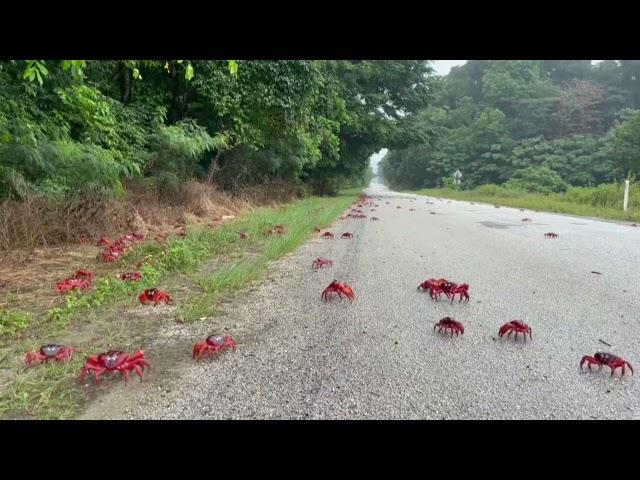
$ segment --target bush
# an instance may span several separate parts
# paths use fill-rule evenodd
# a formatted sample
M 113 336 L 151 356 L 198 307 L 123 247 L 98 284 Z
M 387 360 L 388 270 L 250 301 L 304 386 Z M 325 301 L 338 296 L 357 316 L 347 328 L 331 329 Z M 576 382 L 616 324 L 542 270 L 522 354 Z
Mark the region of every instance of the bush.
M 211 137 L 204 128 L 189 120 L 185 120 L 170 126 L 159 125 L 150 139 L 151 152 L 147 169 L 153 172 L 169 172 L 181 178 L 188 178 L 194 175 L 204 175 L 204 169 L 199 165 L 199 161 L 207 152 L 226 147 L 225 138 L 221 136 Z
M 587 205 L 606 207 L 610 207 L 622 210 L 624 193 L 624 183 L 603 184 L 596 187 L 570 187 L 566 197 L 570 202 Z M 640 182 L 631 184 L 630 189 L 629 206 L 640 206 Z
M 540 166 L 538 167 L 530 167 L 516 171 L 511 178 L 503 185 L 507 188 L 513 188 L 523 190 L 527 192 L 545 194 L 567 192 L 568 184 L 564 182 L 558 173 L 546 167 Z
M 0 185 L 3 198 L 23 198 L 29 194 L 55 199 L 59 199 L 70 194 L 79 194 L 91 191 L 107 190 L 113 193 L 122 193 L 123 189 L 120 179 L 130 173 L 125 167 L 114 158 L 112 151 L 90 144 L 83 144 L 67 140 L 42 141 L 34 145 L 15 143 L 0 145 Z

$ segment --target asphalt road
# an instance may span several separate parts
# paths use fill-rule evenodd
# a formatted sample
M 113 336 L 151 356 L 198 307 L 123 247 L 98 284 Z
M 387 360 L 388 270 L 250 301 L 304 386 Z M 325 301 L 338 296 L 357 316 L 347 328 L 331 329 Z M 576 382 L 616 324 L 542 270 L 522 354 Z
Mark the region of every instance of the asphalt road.
M 240 342 L 237 353 L 226 353 L 217 360 L 179 363 L 162 382 L 153 378 L 116 388 L 100 402 L 95 402 L 82 418 L 243 419 L 640 419 L 640 378 L 630 376 L 610 378 L 609 370 L 580 371 L 580 357 L 600 350 L 620 355 L 640 370 L 640 229 L 624 224 L 478 204 L 397 194 L 374 182 L 368 190 L 380 207 L 373 213 L 380 221 L 342 219 L 331 230 L 335 233 L 354 232 L 353 240 L 315 238 L 291 255 L 274 264 L 269 279 L 219 321 Z M 426 293 L 416 291 L 417 284 L 432 276 L 470 283 L 470 303 L 433 302 Z M 320 293 L 334 278 L 352 285 L 357 301 L 320 302 Z M 533 341 L 498 339 L 498 327 L 512 319 L 521 319 L 533 328 Z M 448 315 L 464 323 L 465 334 L 454 338 L 433 332 L 433 324 Z M 164 339 L 188 357 L 193 333 L 184 330 Z M 311 262 L 320 256 L 334 260 L 334 267 L 312 271 Z M 558 232 L 559 239 L 545 239 L 545 232 Z M 532 223 L 520 222 L 526 215 Z

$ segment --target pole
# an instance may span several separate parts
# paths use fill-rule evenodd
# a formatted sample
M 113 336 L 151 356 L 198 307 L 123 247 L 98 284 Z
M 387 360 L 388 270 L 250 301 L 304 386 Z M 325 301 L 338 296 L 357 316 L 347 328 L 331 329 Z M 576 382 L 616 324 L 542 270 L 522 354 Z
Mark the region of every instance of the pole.
M 625 184 L 624 199 L 623 206 L 623 210 L 626 211 L 627 211 L 628 206 L 628 202 L 630 185 L 630 181 L 626 179 Z

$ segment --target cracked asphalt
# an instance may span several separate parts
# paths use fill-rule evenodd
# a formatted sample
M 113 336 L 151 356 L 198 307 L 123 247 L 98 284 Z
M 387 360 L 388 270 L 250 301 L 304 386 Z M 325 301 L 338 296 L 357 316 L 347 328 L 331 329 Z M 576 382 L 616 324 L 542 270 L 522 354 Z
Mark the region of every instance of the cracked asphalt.
M 374 182 L 367 190 L 379 207 L 364 212 L 381 220 L 340 220 L 329 230 L 336 234 L 334 241 L 316 238 L 272 265 L 269 276 L 257 289 L 229 308 L 226 316 L 193 329 L 176 325 L 147 351 L 165 348 L 184 359 L 161 375 L 152 373 L 141 383 L 133 380 L 126 388 L 116 384 L 101 400 L 93 403 L 81 418 L 149 419 L 640 419 L 640 386 L 632 375 L 610 377 L 609 368 L 580 371 L 580 357 L 602 351 L 614 353 L 639 366 L 640 320 L 640 229 L 625 224 L 460 201 L 441 200 L 392 192 Z M 226 352 L 217 359 L 193 363 L 188 357 L 197 335 L 224 330 L 240 343 L 237 353 Z M 469 283 L 471 300 L 466 304 L 433 301 L 416 286 L 431 276 Z M 334 279 L 350 284 L 356 294 L 354 304 L 338 299 L 322 304 L 320 292 Z M 500 325 L 517 318 L 533 327 L 533 341 L 497 338 Z M 448 315 L 464 323 L 465 334 L 454 338 L 433 331 L 433 324 Z M 315 271 L 310 266 L 315 257 L 332 258 L 334 266 Z M 353 240 L 339 239 L 340 233 L 354 232 Z M 544 239 L 546 232 L 558 232 L 559 239 Z M 531 223 L 520 222 L 524 216 L 532 219 Z

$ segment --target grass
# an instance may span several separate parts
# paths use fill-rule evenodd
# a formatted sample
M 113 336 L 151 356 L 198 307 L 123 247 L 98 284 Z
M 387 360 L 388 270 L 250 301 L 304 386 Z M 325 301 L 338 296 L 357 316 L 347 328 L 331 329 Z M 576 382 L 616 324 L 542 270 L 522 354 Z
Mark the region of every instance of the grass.
M 632 187 L 632 195 L 629 202 L 629 209 L 625 212 L 622 208 L 623 193 L 621 188 L 610 188 L 611 186 L 572 188 L 565 194 L 551 194 L 547 195 L 528 193 L 499 187 L 495 188 L 479 188 L 474 190 L 462 191 L 444 188 L 440 189 L 425 189 L 411 192 L 417 194 L 429 196 L 488 203 L 520 208 L 589 217 L 636 222 L 640 220 L 640 196 L 637 200 L 638 189 Z
M 72 419 L 89 399 L 77 380 L 85 355 L 75 355 L 69 363 L 27 367 L 23 363 L 24 353 L 54 339 L 68 338 L 71 331 L 81 332 L 82 343 L 73 345 L 86 352 L 102 351 L 110 346 L 126 341 L 133 343 L 153 335 L 157 324 L 129 325 L 126 318 L 119 318 L 121 324 L 116 328 L 109 324 L 112 317 L 123 317 L 118 308 L 124 304 L 136 309 L 137 296 L 143 289 L 152 287 L 169 288 L 187 287 L 186 297 L 177 300 L 179 321 L 191 322 L 216 315 L 221 298 L 258 281 L 271 262 L 294 250 L 312 236 L 314 227 L 323 228 L 329 225 L 352 204 L 360 189 L 344 192 L 336 198 L 313 197 L 279 207 L 258 209 L 217 229 L 190 230 L 186 237 L 170 240 L 163 246 L 148 242 L 131 250 L 122 262 L 125 267 L 146 258 L 147 262 L 141 270 L 143 281 L 129 284 L 113 278 L 100 278 L 89 292 L 78 292 L 65 296 L 65 304 L 49 310 L 45 316 L 39 316 L 11 307 L 0 312 L 0 366 L 0 418 Z M 264 231 L 277 224 L 285 225 L 287 233 L 281 236 L 267 235 Z M 239 239 L 240 230 L 248 233 L 248 239 Z
M 12 308 L 8 308 L 0 310 L 0 336 L 7 335 L 13 335 L 26 331 L 32 320 L 31 315 L 27 312 Z
M 259 210 L 244 218 L 237 226 L 239 230 L 247 232 L 249 239 L 264 237 L 263 242 L 260 246 L 261 253 L 223 266 L 211 274 L 204 276 L 196 275 L 195 280 L 202 290 L 202 294 L 196 297 L 181 309 L 182 321 L 189 322 L 215 314 L 217 310 L 216 301 L 220 296 L 241 288 L 258 279 L 272 261 L 294 250 L 306 241 L 313 232 L 315 227 L 324 228 L 331 224 L 355 199 L 359 191 L 346 193 L 337 199 L 313 197 L 284 208 Z M 287 229 L 287 235 L 263 237 L 262 231 L 270 226 L 284 224 Z

